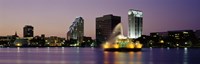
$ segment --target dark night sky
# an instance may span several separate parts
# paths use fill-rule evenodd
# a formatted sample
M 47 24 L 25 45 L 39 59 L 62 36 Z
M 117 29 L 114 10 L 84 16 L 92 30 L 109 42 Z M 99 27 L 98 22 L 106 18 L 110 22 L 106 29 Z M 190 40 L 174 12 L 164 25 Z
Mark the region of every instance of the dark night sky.
M 34 26 L 35 30 L 35 35 L 45 34 L 48 36 L 55 36 L 66 37 L 66 31 L 67 33 L 69 27 L 77 16 L 82 16 L 85 21 L 85 35 L 88 36 L 95 38 L 95 18 L 98 17 L 108 14 L 112 14 L 114 15 L 121 16 L 125 35 L 127 34 L 128 12 L 129 9 L 133 9 L 142 10 L 144 14 L 143 29 L 143 34 L 147 35 L 151 32 L 155 32 L 173 30 L 179 30 L 190 29 L 195 30 L 200 29 L 200 4 L 200 0 L 0 0 L 0 35 L 4 36 L 5 35 L 13 35 L 16 30 L 21 37 L 22 35 L 22 29 L 26 24 Z

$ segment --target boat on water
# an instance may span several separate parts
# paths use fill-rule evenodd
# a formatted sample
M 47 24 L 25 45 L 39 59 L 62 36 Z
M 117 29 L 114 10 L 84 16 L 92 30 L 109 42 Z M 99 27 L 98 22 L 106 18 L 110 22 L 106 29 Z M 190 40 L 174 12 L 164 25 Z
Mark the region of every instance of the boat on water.
M 107 42 L 103 44 L 103 49 L 106 51 L 141 51 L 142 50 L 142 46 L 143 46 L 139 41 L 133 42 L 129 39 L 117 39 L 115 43 L 111 43 Z

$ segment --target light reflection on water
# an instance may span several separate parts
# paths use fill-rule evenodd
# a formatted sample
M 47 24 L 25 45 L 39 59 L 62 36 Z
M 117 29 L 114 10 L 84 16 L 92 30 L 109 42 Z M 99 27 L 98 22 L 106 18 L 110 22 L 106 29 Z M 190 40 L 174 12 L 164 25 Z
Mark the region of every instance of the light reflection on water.
M 184 64 L 188 64 L 188 49 L 186 48 L 184 48 L 184 61 L 183 59 L 184 63 Z
M 141 61 L 142 56 L 142 52 L 141 51 L 139 52 L 116 52 L 118 51 L 112 52 L 104 51 L 104 64 L 142 64 L 142 59 Z
M 103 51 L 102 49 L 98 48 L 82 48 L 76 47 L 72 48 L 60 47 L 50 48 L 52 47 L 48 47 L 46 48 L 0 48 L 0 64 L 44 64 L 194 64 L 198 62 L 199 62 L 200 56 L 199 57 L 200 51 L 199 53 L 200 49 L 196 49 L 180 48 L 145 48 L 141 51 L 137 52 L 113 52 Z

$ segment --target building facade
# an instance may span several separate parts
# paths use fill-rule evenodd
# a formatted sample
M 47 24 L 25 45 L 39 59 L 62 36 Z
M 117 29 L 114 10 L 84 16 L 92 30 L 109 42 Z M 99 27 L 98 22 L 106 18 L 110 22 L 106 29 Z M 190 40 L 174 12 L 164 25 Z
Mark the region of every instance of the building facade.
M 190 44 L 195 44 L 194 40 L 195 42 L 195 34 L 193 30 L 177 30 L 175 31 L 168 31 L 169 41 L 171 41 L 171 43 L 175 44 L 177 46 L 184 46 Z
M 198 38 L 200 38 L 200 30 L 196 30 L 195 32 L 195 36 Z
M 66 38 L 63 38 L 55 36 L 51 36 L 49 37 L 45 37 L 45 46 L 60 46 L 64 45 L 65 39 Z
M 79 44 L 83 43 L 84 29 L 84 19 L 81 17 L 77 17 L 73 23 L 70 27 L 68 32 L 67 33 L 67 38 L 68 40 L 72 39 L 77 40 L 77 43 L 75 44 Z
M 150 37 L 151 42 L 148 42 L 154 47 L 191 47 L 193 45 L 197 44 L 196 41 L 195 32 L 192 30 L 173 30 L 175 31 L 160 32 L 156 32 L 150 33 L 150 35 L 151 39 Z
M 129 25 L 128 23 L 129 27 L 128 36 L 130 38 L 134 38 L 135 39 L 139 37 L 141 37 L 142 33 L 143 21 L 143 12 L 142 11 L 130 9 L 128 12 L 128 17 Z
M 7 36 L 0 36 L 0 46 L 13 46 L 13 42 L 19 37 L 15 35 L 9 35 Z
M 23 29 L 23 36 L 26 37 L 33 37 L 34 35 L 34 30 L 33 26 L 29 25 L 26 25 Z
M 104 42 L 108 40 L 112 33 L 116 25 L 118 25 L 121 21 L 121 17 L 119 16 L 114 16 L 111 14 L 107 15 L 102 16 L 104 17 L 97 17 L 96 20 L 96 42 L 97 46 L 99 46 Z

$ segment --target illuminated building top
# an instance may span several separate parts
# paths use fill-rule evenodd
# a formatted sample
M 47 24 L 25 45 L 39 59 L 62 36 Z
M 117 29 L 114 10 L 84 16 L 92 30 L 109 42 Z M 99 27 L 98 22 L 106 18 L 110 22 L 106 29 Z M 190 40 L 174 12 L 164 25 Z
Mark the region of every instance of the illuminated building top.
M 143 17 L 143 15 L 142 11 L 131 9 L 130 9 L 128 13 L 128 15 L 132 15 L 132 14 L 136 17 Z
M 139 37 L 141 37 L 142 33 L 143 21 L 143 12 L 139 10 L 130 9 L 128 12 L 129 28 L 128 34 L 129 38 L 134 38 L 135 39 Z

